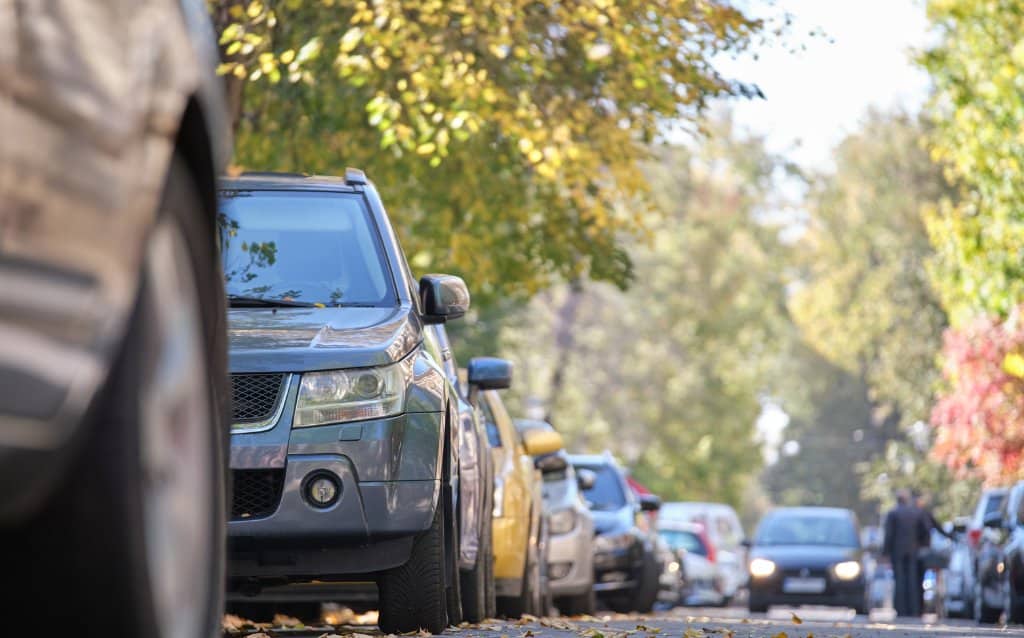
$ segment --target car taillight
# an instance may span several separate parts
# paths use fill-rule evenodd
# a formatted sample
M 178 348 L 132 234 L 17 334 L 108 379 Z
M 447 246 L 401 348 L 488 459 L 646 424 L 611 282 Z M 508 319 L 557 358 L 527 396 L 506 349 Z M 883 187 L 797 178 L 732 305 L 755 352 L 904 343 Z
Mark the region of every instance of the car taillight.
M 981 539 L 982 531 L 979 527 L 978 529 L 971 529 L 967 532 L 967 536 L 968 544 L 973 548 L 977 549 Z

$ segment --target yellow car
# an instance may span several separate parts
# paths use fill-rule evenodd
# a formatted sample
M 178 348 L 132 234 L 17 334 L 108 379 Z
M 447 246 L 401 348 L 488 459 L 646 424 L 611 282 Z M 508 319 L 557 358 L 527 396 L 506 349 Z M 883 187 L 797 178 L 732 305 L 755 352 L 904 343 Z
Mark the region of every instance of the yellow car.
M 544 615 L 550 597 L 546 584 L 543 549 L 545 532 L 542 527 L 542 481 L 539 471 L 535 469 L 533 456 L 555 452 L 563 448 L 561 436 L 557 432 L 529 431 L 519 434 L 497 391 L 479 385 L 478 402 L 485 416 L 493 456 L 495 481 L 493 518 L 494 573 L 499 612 L 508 617 L 516 617 L 523 614 Z M 470 379 L 474 376 L 474 360 L 470 365 Z

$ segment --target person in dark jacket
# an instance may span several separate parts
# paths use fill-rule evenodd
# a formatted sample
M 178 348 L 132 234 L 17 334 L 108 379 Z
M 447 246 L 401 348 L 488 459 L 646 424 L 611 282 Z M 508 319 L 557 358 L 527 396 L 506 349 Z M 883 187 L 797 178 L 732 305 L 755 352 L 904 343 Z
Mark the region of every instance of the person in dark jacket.
M 886 515 L 883 553 L 889 558 L 893 569 L 895 581 L 894 606 L 898 616 L 916 617 L 921 615 L 921 597 L 918 593 L 921 586 L 921 576 L 918 563 L 921 539 L 928 535 L 921 512 L 912 501 L 911 494 L 906 490 L 900 490 L 897 494 L 897 506 Z

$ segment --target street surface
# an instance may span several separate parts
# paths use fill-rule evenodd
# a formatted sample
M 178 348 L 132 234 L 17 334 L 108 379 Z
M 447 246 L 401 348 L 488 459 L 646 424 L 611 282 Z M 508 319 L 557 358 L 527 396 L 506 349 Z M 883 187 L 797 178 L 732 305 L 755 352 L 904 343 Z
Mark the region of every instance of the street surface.
M 644 615 L 632 615 L 601 613 L 593 617 L 558 617 L 511 621 L 496 620 L 449 629 L 445 634 L 454 638 L 791 638 L 886 638 L 968 636 L 1024 636 L 1024 627 L 979 626 L 972 621 L 928 618 L 916 622 L 895 619 L 891 611 L 877 610 L 870 618 L 854 617 L 852 611 L 810 608 L 792 609 L 774 608 L 767 614 L 750 614 L 743 608 L 677 608 L 670 611 Z M 368 638 L 381 635 L 375 626 L 367 623 L 314 627 L 247 628 L 226 632 L 225 636 L 315 637 Z

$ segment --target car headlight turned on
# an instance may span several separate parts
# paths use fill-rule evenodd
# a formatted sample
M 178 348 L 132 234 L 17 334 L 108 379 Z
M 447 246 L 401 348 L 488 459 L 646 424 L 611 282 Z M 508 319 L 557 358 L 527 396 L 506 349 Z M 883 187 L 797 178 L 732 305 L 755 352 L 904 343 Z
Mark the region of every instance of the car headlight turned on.
M 412 361 L 408 360 L 390 366 L 304 373 L 301 380 L 293 423 L 293 427 L 306 427 L 394 416 L 402 411 L 405 397 L 405 391 Z
M 843 580 L 854 580 L 861 574 L 861 566 L 859 562 L 855 561 L 845 561 L 837 564 L 833 567 L 833 572 L 838 579 Z
M 776 571 L 776 566 L 773 561 L 761 558 L 756 558 L 749 562 L 749 570 L 752 577 L 759 578 L 765 578 L 771 576 Z
M 572 508 L 557 510 L 549 515 L 549 532 L 556 535 L 569 533 L 575 528 L 576 522 L 576 513 Z

